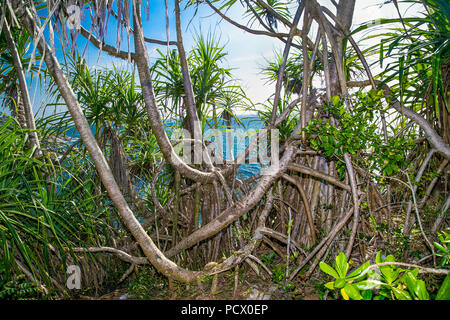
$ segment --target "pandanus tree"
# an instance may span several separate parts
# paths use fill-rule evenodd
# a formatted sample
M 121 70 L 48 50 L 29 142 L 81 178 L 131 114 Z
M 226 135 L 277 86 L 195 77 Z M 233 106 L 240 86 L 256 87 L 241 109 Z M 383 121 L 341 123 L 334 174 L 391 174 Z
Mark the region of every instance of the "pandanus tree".
M 146 118 L 139 87 L 133 74 L 124 69 L 118 69 L 113 66 L 111 70 L 100 68 L 89 68 L 85 61 L 78 55 L 75 59 L 69 56 L 66 75 L 72 87 L 77 88 L 77 98 L 89 124 L 93 131 L 97 142 L 108 159 L 109 165 L 123 193 L 134 202 L 141 214 L 145 215 L 145 207 L 135 191 L 134 185 L 136 181 L 149 180 L 148 173 L 155 169 L 156 161 L 159 152 L 151 135 L 151 130 L 146 123 Z M 57 101 L 62 99 L 54 81 L 50 78 L 50 86 Z M 62 122 L 68 122 L 66 126 L 72 132 L 76 131 L 74 123 L 63 117 L 57 126 L 62 126 Z M 131 170 L 135 175 L 130 175 Z
M 418 17 L 410 17 L 406 16 L 395 19 L 382 20 L 381 24 L 389 28 L 388 32 L 371 36 L 380 40 L 381 45 L 370 48 L 377 51 L 380 66 L 386 68 L 380 76 L 387 83 L 394 79 L 399 79 L 391 88 L 396 93 L 403 104 L 416 111 L 424 114 L 426 118 L 443 138 L 445 142 L 449 143 L 449 107 L 447 98 L 449 89 L 448 72 L 449 65 L 450 7 L 446 1 L 423 1 L 425 11 Z M 367 29 L 367 24 L 363 24 L 355 32 Z M 423 4 L 419 1 L 412 1 L 413 4 Z M 423 100 L 418 97 L 425 97 Z
M 90 31 L 85 25 L 72 30 L 72 37 L 80 34 L 101 50 L 115 57 L 133 62 L 138 72 L 143 104 L 151 130 L 166 163 L 172 168 L 178 181 L 172 205 L 172 242 L 168 250 L 158 247 L 135 215 L 121 189 L 82 109 L 82 100 L 75 92 L 46 37 L 42 36 L 43 27 L 51 25 L 65 33 L 66 19 L 72 17 L 63 4 L 50 2 L 47 11 L 56 13 L 41 25 L 34 2 L 16 1 L 11 5 L 2 7 L 2 14 L 12 13 L 31 37 L 69 110 L 73 121 L 122 222 L 138 245 L 145 257 L 133 257 L 120 251 L 118 256 L 131 263 L 140 264 L 150 263 L 170 279 L 191 282 L 206 274 L 218 274 L 251 259 L 261 262 L 253 253 L 263 239 L 278 252 L 278 248 L 270 239 L 286 243 L 288 250 L 302 250 L 302 246 L 314 247 L 299 263 L 294 271 L 287 270 L 288 278 L 293 279 L 299 271 L 314 259 L 304 277 L 309 277 L 341 231 L 345 230 L 346 234 L 339 248 L 349 257 L 355 252 L 358 228 L 367 228 L 361 203 L 368 203 L 369 211 L 376 207 L 388 208 L 389 198 L 384 189 L 368 170 L 374 161 L 384 171 L 386 162 L 392 166 L 384 174 L 391 174 L 400 154 L 388 149 L 391 135 L 384 116 L 386 108 L 395 110 L 398 116 L 406 117 L 422 130 L 424 137 L 440 157 L 449 160 L 450 146 L 423 115 L 399 101 L 396 92 L 373 76 L 369 65 L 351 33 L 355 0 L 333 1 L 329 8 L 316 1 L 186 1 L 189 6 L 205 6 L 232 25 L 254 35 L 278 39 L 284 45 L 267 119 L 267 125 L 259 134 L 270 133 L 288 119 L 295 119 L 280 148 L 278 167 L 248 181 L 239 180 L 234 173 L 239 161 L 218 167 L 207 156 L 200 165 L 192 166 L 178 156 L 166 132 L 160 109 L 161 101 L 182 104 L 195 139 L 202 139 L 199 109 L 207 105 L 210 99 L 221 99 L 224 95 L 215 87 L 227 73 L 214 68 L 216 64 L 208 58 L 222 55 L 221 51 L 206 42 L 204 47 L 194 50 L 194 61 L 190 60 L 183 43 L 180 0 L 174 0 L 177 41 L 150 39 L 144 33 L 145 10 L 152 10 L 151 4 L 138 0 L 98 1 L 72 1 L 80 9 L 94 8 Z M 175 45 L 177 49 L 164 58 L 171 63 L 164 80 L 177 85 L 177 89 L 156 87 L 149 61 L 147 44 Z M 292 47 L 301 51 L 302 84 L 298 99 L 282 93 Z M 119 36 L 124 28 L 134 43 L 128 53 L 120 50 L 120 35 L 115 46 L 105 42 L 105 32 L 109 19 L 116 19 Z M 343 53 L 351 46 L 362 64 L 367 80 L 351 79 Z M 172 261 L 176 256 L 184 266 L 195 253 L 206 252 L 206 248 L 211 248 L 204 260 L 215 260 L 200 271 L 193 271 Z M 259 25 L 243 25 L 227 16 L 226 10 L 237 6 Z M 326 85 L 318 103 L 310 97 L 315 94 L 314 81 L 319 76 Z M 383 145 L 378 149 L 386 155 L 379 164 L 369 148 L 375 148 L 374 140 Z M 392 212 L 382 209 L 377 211 L 377 218 L 385 221 Z M 119 251 L 99 247 L 84 250 L 115 252 Z M 196 60 L 206 62 L 197 70 L 191 66 Z M 313 73 L 316 62 L 323 66 L 323 72 Z M 371 91 L 358 90 L 354 95 L 351 88 L 363 88 L 371 85 Z M 178 226 L 189 225 L 177 236 Z M 243 223 L 251 232 L 245 237 Z M 225 258 L 217 262 L 222 254 Z M 365 255 L 364 248 L 359 253 Z
M 6 42 L 6 38 L 2 32 L 2 34 L 2 70 L 2 88 L 1 92 L 4 94 L 3 101 L 3 105 L 6 106 L 7 105 L 10 110 L 12 115 L 16 116 L 21 126 L 26 128 L 26 124 L 25 115 L 23 108 L 23 103 L 19 98 L 20 94 L 20 90 L 17 84 L 17 78 L 14 72 L 12 58 L 8 51 L 8 47 Z M 24 39 L 27 43 L 29 38 L 27 34 L 23 34 L 21 38 L 16 40 L 18 51 L 21 51 L 25 49 L 25 45 L 23 42 Z
M 206 39 L 201 35 L 199 35 L 187 59 L 192 82 L 193 92 L 196 99 L 196 109 L 199 117 L 204 125 L 211 120 L 209 118 L 217 120 L 217 110 L 216 101 L 227 92 L 233 90 L 238 93 L 239 89 L 237 85 L 232 83 L 231 74 L 231 70 L 223 66 L 223 61 L 226 56 L 225 49 L 210 34 Z M 178 53 L 175 49 L 170 51 L 166 54 L 159 50 L 158 51 L 160 55 L 151 68 L 154 75 L 155 91 L 157 94 L 157 99 L 165 106 L 165 110 L 175 112 L 175 116 L 185 120 L 186 110 L 185 102 L 186 103 L 182 71 Z M 170 103 L 168 108 L 165 102 Z M 232 113 L 231 109 L 227 110 Z
M 395 19 L 381 19 L 378 24 L 386 27 L 388 31 L 377 34 L 371 34 L 370 37 L 379 40 L 377 44 L 368 49 L 369 55 L 372 54 L 379 59 L 373 63 L 385 69 L 376 77 L 384 84 L 392 83 L 390 90 L 399 98 L 401 105 L 413 110 L 422 116 L 421 121 L 427 120 L 425 127 L 431 126 L 439 136 L 439 145 L 431 143 L 423 145 L 419 144 L 415 147 L 412 153 L 422 153 L 414 159 L 419 169 L 414 181 L 414 190 L 418 190 L 418 186 L 423 180 L 424 173 L 427 167 L 438 174 L 443 172 L 448 162 L 448 156 L 440 157 L 435 155 L 436 151 L 441 150 L 438 146 L 449 144 L 449 104 L 448 97 L 449 83 L 448 79 L 449 57 L 449 35 L 450 7 L 447 1 L 433 0 L 425 1 L 410 1 L 409 4 L 423 6 L 423 11 L 419 17 L 401 16 Z M 414 125 L 418 121 L 409 117 L 401 119 L 393 116 L 392 121 L 393 128 L 399 120 L 402 124 L 395 129 L 399 134 L 408 135 L 414 134 Z M 444 195 L 443 205 L 432 229 L 434 233 L 443 220 L 450 201 L 447 195 Z M 408 205 L 404 231 L 408 234 L 415 219 L 415 215 L 410 216 L 413 209 L 411 200 Z M 356 33 L 370 29 L 370 23 L 365 23 L 352 32 Z M 425 191 L 424 199 L 428 198 L 437 181 L 433 181 L 431 185 Z M 421 209 L 426 203 L 422 200 L 420 205 Z M 394 2 L 398 9 L 399 2 Z M 427 135 L 427 130 L 422 127 Z
M 294 50 L 285 65 L 283 84 L 283 89 L 287 92 L 291 92 L 297 94 L 301 93 L 303 70 L 303 62 L 302 60 L 303 56 L 301 52 L 297 50 Z M 352 47 L 346 49 L 343 59 L 344 71 L 346 79 L 356 78 L 365 71 Z M 277 52 L 274 61 L 267 61 L 267 66 L 261 71 L 266 75 L 268 82 L 274 82 L 277 80 L 278 74 L 283 63 L 283 58 L 282 53 Z M 323 79 L 320 75 L 324 71 L 322 62 L 320 60 L 312 59 L 310 51 L 309 55 L 311 72 L 314 76 L 314 74 Z M 333 63 L 329 56 L 329 63 Z
M 31 104 L 27 82 L 25 76 L 25 71 L 28 67 L 33 71 L 37 71 L 38 67 L 31 62 L 31 58 L 28 50 L 30 46 L 30 42 L 29 35 L 25 32 L 21 31 L 17 28 L 10 26 L 12 20 L 11 16 L 5 16 L 0 36 L 1 68 L 2 81 L 0 87 L 0 94 L 3 94 L 3 106 L 7 105 L 20 124 L 22 128 L 31 130 L 29 143 L 37 147 L 37 154 L 39 154 L 40 145 L 36 130 L 34 115 Z

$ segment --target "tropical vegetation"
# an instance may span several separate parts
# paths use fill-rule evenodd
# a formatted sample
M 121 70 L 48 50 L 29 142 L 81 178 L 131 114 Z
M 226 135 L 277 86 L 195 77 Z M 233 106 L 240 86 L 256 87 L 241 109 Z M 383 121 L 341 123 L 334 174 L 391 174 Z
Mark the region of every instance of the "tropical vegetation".
M 248 279 L 259 286 L 261 292 L 269 290 L 271 299 L 436 300 L 450 300 L 449 250 L 450 68 L 450 4 L 444 0 L 379 1 L 382 6 L 394 8 L 398 16 L 354 25 L 355 0 L 330 1 L 325 5 L 315 0 L 175 0 L 164 9 L 166 34 L 159 39 L 147 37 L 146 16 L 158 7 L 149 1 L 123 0 L 59 1 L 0 0 L 0 94 L 3 112 L 0 118 L 0 299 L 120 298 L 245 298 L 252 295 Z M 253 102 L 227 62 L 227 47 L 214 32 L 195 34 L 192 47 L 185 47 L 184 13 L 207 9 L 230 28 L 237 28 L 253 36 L 276 41 L 283 48 L 258 71 L 273 93 L 265 102 Z M 212 162 L 210 129 L 216 129 L 231 141 L 233 128 L 247 129 L 251 120 L 263 124 L 254 137 L 273 137 L 278 129 L 278 140 L 269 143 L 280 163 L 271 170 L 243 174 L 250 157 L 248 140 L 245 152 L 222 163 Z M 87 64 L 87 47 L 118 62 L 107 68 Z M 37 85 L 49 98 L 38 111 L 29 88 Z M 199 163 L 185 160 L 196 154 L 179 154 L 180 146 L 199 146 L 202 156 Z M 181 128 L 188 132 L 190 139 L 173 139 L 171 133 Z M 173 9 L 175 38 L 170 40 L 169 9 Z M 418 10 L 412 15 L 401 9 L 410 4 Z M 149 46 L 157 46 L 155 59 L 149 59 Z M 117 35 L 116 44 L 107 35 L 113 28 Z

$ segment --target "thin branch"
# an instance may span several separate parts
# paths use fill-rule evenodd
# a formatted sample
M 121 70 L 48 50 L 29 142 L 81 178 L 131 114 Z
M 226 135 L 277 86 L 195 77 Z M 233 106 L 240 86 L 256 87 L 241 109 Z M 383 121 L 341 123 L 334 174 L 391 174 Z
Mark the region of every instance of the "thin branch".
M 315 243 L 317 239 L 315 234 L 314 223 L 311 210 L 310 205 L 305 192 L 303 188 L 299 182 L 294 178 L 286 174 L 282 174 L 282 178 L 290 182 L 296 186 L 300 194 L 305 207 L 306 212 L 309 225 L 311 233 L 312 243 Z
M 30 147 L 36 146 L 35 155 L 38 157 L 42 154 L 39 139 L 36 130 L 35 120 L 29 95 L 27 82 L 25 77 L 23 68 L 22 63 L 13 38 L 7 19 L 5 19 L 4 22 L 5 34 L 9 50 L 12 56 L 14 68 L 15 73 L 19 81 L 19 85 L 20 93 L 24 108 L 27 127 L 30 131 Z
M 311 176 L 312 176 L 330 183 L 343 189 L 350 192 L 351 191 L 351 187 L 332 176 L 302 165 L 294 163 L 290 163 L 288 166 L 288 169 L 291 170 Z
M 424 231 L 417 205 L 416 194 L 415 189 L 411 182 L 409 175 L 407 172 L 405 172 L 408 182 L 412 194 L 415 211 L 417 220 L 423 237 L 431 251 L 433 255 L 433 261 L 435 267 L 436 265 L 436 261 L 434 247 L 429 240 Z
M 123 261 L 133 264 L 138 265 L 149 264 L 148 258 L 144 257 L 134 257 L 123 251 L 115 248 L 109 247 L 89 247 L 87 248 L 72 248 L 71 250 L 74 252 L 87 252 L 94 253 L 103 252 L 115 254 L 117 257 Z
M 427 166 L 433 155 L 436 151 L 436 149 L 431 149 L 423 161 L 418 171 L 414 180 L 415 184 L 413 186 L 408 183 L 408 187 L 410 188 L 413 194 L 413 200 L 415 200 L 415 192 L 417 191 L 418 185 Z M 409 226 L 410 219 L 410 215 L 412 207 L 412 201 L 409 201 L 406 214 L 404 227 L 404 231 L 403 231 L 405 235 L 409 233 L 410 229 L 410 224 Z M 409 181 L 409 175 L 406 173 L 408 181 Z M 413 204 L 416 205 L 416 203 Z
M 135 270 L 136 266 L 133 262 L 130 266 L 122 276 L 119 280 L 118 283 L 120 284 L 122 282 Z
M 195 97 L 187 59 L 185 50 L 184 48 L 182 31 L 181 26 L 181 16 L 180 9 L 179 0 L 174 0 L 175 6 L 176 29 L 177 37 L 177 46 L 179 54 L 181 68 L 183 80 L 184 90 L 186 102 L 186 107 L 194 137 L 194 139 L 202 140 L 202 131 L 200 126 L 201 122 L 199 120 L 198 113 L 195 101 Z M 208 163 L 207 166 L 212 166 L 212 163 Z
M 399 262 L 384 262 L 382 263 L 374 264 L 369 266 L 361 275 L 362 275 L 366 273 L 371 269 L 375 269 L 382 266 L 393 265 L 401 267 L 411 268 L 415 268 L 419 269 L 417 273 L 428 273 L 442 275 L 448 275 L 450 272 L 450 270 L 446 269 L 438 269 L 425 267 L 418 265 Z
M 294 18 L 284 50 L 282 63 L 278 72 L 276 84 L 273 104 L 272 111 L 270 119 L 271 124 L 275 123 L 276 115 L 278 109 L 278 105 L 280 97 L 282 83 L 284 78 L 285 70 L 292 41 L 295 34 L 295 29 L 298 24 L 304 8 L 304 3 L 303 0 L 298 7 Z
M 129 53 L 125 51 L 121 51 L 117 48 L 113 46 L 106 44 L 104 41 L 102 42 L 89 31 L 82 26 L 80 26 L 80 34 L 84 36 L 88 41 L 96 47 L 96 48 L 106 52 L 110 55 L 114 57 L 119 58 L 124 60 L 128 60 L 129 56 Z M 130 53 L 130 56 L 131 60 L 134 60 L 134 53 Z
M 211 3 L 209 0 L 205 0 L 205 1 L 210 7 L 212 9 L 223 19 L 233 25 L 249 33 L 257 35 L 263 35 L 271 37 L 279 38 L 288 37 L 289 35 L 290 34 L 272 32 L 257 30 L 252 29 L 238 23 L 228 17 L 213 5 Z
M 353 222 L 352 230 L 350 238 L 346 251 L 346 256 L 349 260 L 353 246 L 357 231 L 359 220 L 359 202 L 357 188 L 356 177 L 353 168 L 351 157 L 349 153 L 344 153 L 344 159 L 349 177 L 352 194 L 353 200 L 354 211 Z
M 318 262 L 325 252 L 329 245 L 334 239 L 340 230 L 344 227 L 348 220 L 353 214 L 354 207 L 352 207 L 342 219 L 337 223 L 326 237 L 321 240 L 321 241 L 308 256 L 304 259 L 302 261 L 295 271 L 290 276 L 289 280 L 292 281 L 299 271 L 313 258 L 317 255 L 315 262 L 311 266 L 308 271 L 308 275 L 310 275 L 318 264 Z

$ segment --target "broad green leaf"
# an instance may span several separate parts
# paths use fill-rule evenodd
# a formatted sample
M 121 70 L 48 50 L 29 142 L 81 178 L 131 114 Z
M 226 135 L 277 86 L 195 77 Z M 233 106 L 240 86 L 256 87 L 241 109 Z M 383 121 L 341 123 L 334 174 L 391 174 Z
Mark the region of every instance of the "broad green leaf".
M 345 278 L 346 275 L 349 267 L 346 256 L 345 255 L 343 252 L 340 252 L 336 257 L 335 269 L 341 278 Z
M 361 274 L 365 272 L 368 267 L 370 266 L 370 262 L 368 261 L 362 265 L 347 276 L 347 279 L 354 279 L 358 278 Z
M 408 271 L 401 277 L 401 279 L 407 286 L 411 294 L 413 294 L 415 293 L 417 280 L 415 275 L 412 272 Z
M 342 296 L 344 300 L 349 300 L 349 297 L 345 291 L 343 287 L 340 291 Z
M 384 266 L 380 266 L 379 269 L 388 284 L 392 284 L 396 279 L 398 275 L 401 272 L 396 267 L 388 265 Z M 395 262 L 395 258 L 391 255 L 389 255 L 384 259 L 382 259 L 381 254 L 381 252 L 378 252 L 376 256 L 376 262 L 377 264 L 385 262 Z
M 344 287 L 345 286 L 347 282 L 346 283 L 345 279 L 339 278 L 335 281 L 335 284 L 334 282 L 335 287 L 339 289 Z
M 371 290 L 364 290 L 364 292 L 363 290 L 361 294 L 363 299 L 364 300 L 372 300 L 372 298 L 373 294 Z
M 417 297 L 421 300 L 429 300 L 429 295 L 426 289 L 426 286 L 424 281 L 422 280 L 418 280 L 416 284 L 416 289 L 415 293 Z
M 354 300 L 362 300 L 362 297 L 359 291 L 356 287 L 351 284 L 347 284 L 341 291 L 341 294 L 343 290 L 350 299 Z
M 399 289 L 395 287 L 392 287 L 392 291 L 393 291 L 395 297 L 399 300 L 412 300 L 411 296 L 410 295 L 407 291 Z
M 339 276 L 337 272 L 330 266 L 324 262 L 320 262 L 319 265 L 320 269 L 324 272 L 328 274 L 337 279 Z
M 450 274 L 447 274 L 439 290 L 438 291 L 436 298 L 436 300 L 450 300 Z
M 385 262 L 395 262 L 395 260 L 394 256 L 390 255 L 388 255 L 385 260 Z
M 383 262 L 381 256 L 381 251 L 379 251 L 378 253 L 377 251 L 376 260 L 376 264 L 382 263 Z
M 382 266 L 381 265 L 380 270 L 385 279 L 388 284 L 391 284 L 396 280 L 399 273 L 400 272 L 393 267 L 389 266 Z
M 434 242 L 434 244 L 436 247 L 437 248 L 441 251 L 446 252 L 446 248 L 445 248 L 440 244 L 436 242 Z
M 380 286 L 386 286 L 386 284 L 385 283 L 375 279 L 366 279 L 368 280 L 364 280 L 357 283 L 355 283 L 356 287 L 361 290 L 367 290 L 378 289 L 382 287 Z
M 334 281 L 332 281 L 327 283 L 324 285 L 324 286 L 329 289 L 332 290 L 336 289 L 335 288 L 334 285 Z

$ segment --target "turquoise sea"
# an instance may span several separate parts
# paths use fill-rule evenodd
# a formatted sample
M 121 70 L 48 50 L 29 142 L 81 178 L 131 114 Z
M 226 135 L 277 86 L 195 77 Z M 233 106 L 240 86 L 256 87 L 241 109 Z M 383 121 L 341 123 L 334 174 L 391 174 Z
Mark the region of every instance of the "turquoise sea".
M 258 115 L 252 114 L 254 115 L 242 115 L 238 116 L 238 120 L 231 118 L 231 130 L 241 130 L 245 132 L 252 130 L 259 130 L 264 128 L 264 124 L 261 120 Z M 239 172 L 243 179 L 246 179 L 260 172 L 261 167 L 259 163 L 245 163 L 240 165 Z M 235 140 L 233 151 L 234 151 L 234 157 L 243 152 L 249 144 L 249 139 L 247 138 L 244 143 L 237 144 Z M 73 129 L 66 130 L 65 134 L 68 138 L 68 140 L 72 141 L 81 137 L 74 127 Z M 172 129 L 177 122 L 173 120 L 165 121 L 166 132 L 170 136 Z M 223 148 L 224 156 L 226 159 L 227 149 L 226 140 L 225 138 Z M 222 128 L 226 129 L 226 122 L 218 122 L 219 130 Z M 204 127 L 204 131 L 207 131 L 210 127 L 207 122 Z M 211 119 L 209 123 L 212 123 Z

